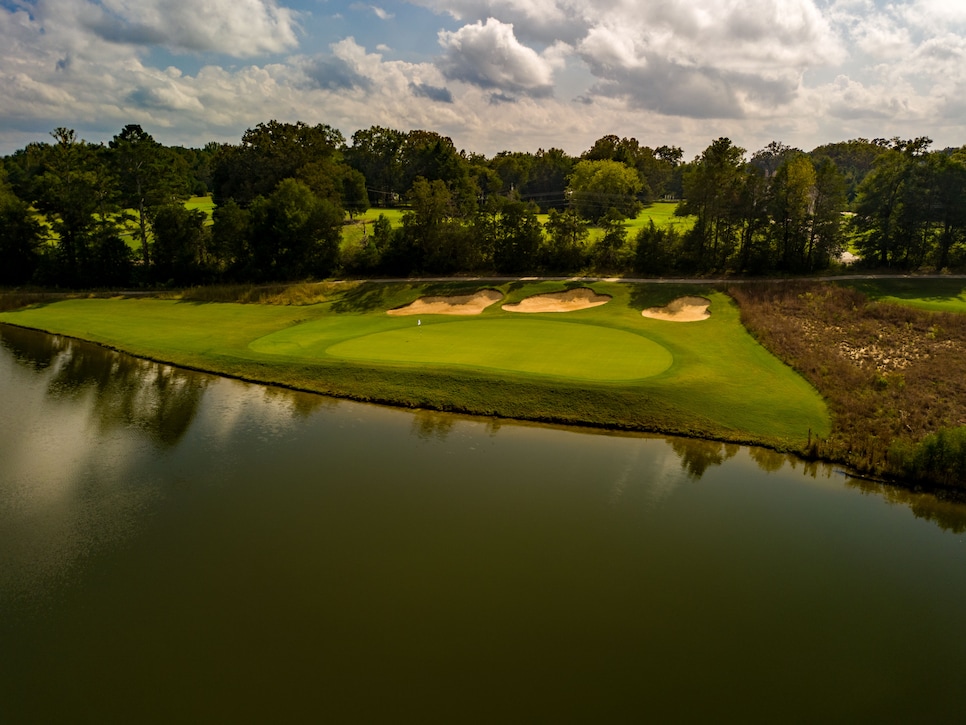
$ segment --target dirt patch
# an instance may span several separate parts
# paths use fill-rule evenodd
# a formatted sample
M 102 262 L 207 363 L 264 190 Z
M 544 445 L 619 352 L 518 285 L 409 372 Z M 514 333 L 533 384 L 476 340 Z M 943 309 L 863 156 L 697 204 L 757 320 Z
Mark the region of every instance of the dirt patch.
M 393 316 L 438 314 L 451 315 L 478 315 L 487 307 L 497 302 L 503 298 L 503 294 L 496 290 L 482 290 L 471 295 L 435 296 L 421 298 L 404 307 L 388 310 L 387 314 Z
M 525 299 L 518 303 L 503 305 L 502 309 L 506 311 L 527 313 L 550 312 L 568 312 L 591 308 L 605 304 L 610 300 L 612 296 L 598 294 L 589 288 L 577 288 L 564 291 L 537 295 Z
M 707 298 L 695 296 L 685 296 L 674 300 L 664 307 L 649 308 L 642 311 L 642 316 L 654 319 L 677 322 L 692 322 L 710 318 L 709 308 L 711 301 Z

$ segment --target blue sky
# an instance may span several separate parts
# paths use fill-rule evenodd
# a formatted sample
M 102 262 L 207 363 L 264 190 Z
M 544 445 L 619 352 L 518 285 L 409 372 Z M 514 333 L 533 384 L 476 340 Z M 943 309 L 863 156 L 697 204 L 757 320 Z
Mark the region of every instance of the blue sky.
M 752 152 L 775 140 L 808 150 L 822 143 L 856 138 L 931 136 L 936 147 L 966 145 L 966 2 L 953 0 L 421 0 L 370 3 L 339 0 L 0 0 L 0 155 L 48 138 L 53 127 L 68 126 L 89 141 L 107 141 L 127 123 L 139 123 L 163 143 L 189 145 L 238 140 L 246 129 L 268 119 L 330 124 L 346 134 L 374 125 L 437 131 L 452 137 L 458 147 L 478 153 L 558 147 L 577 155 L 606 133 L 634 137 L 646 145 L 678 144 L 689 158 L 723 135 Z

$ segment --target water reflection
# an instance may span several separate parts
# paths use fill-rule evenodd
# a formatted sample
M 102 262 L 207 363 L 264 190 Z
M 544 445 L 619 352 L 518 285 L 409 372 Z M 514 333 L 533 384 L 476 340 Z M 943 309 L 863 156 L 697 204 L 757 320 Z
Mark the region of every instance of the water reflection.
M 956 676 L 966 665 L 966 627 L 957 615 L 966 599 L 962 539 L 939 530 L 966 531 L 964 509 L 918 494 L 853 482 L 828 467 L 763 450 L 711 442 L 575 430 L 363 405 L 154 366 L 67 341 L 0 327 L 0 637 L 0 709 L 10 722 L 62 722 L 135 711 L 160 720 L 303 720 L 366 721 L 480 719 L 627 721 L 651 711 L 657 720 L 771 719 L 794 701 L 802 721 L 817 721 L 834 711 L 843 720 L 951 721 L 965 706 Z M 46 683 L 69 683 L 49 698 Z
M 339 400 L 270 386 L 247 386 L 245 395 L 235 385 L 211 386 L 218 378 L 128 356 L 89 343 L 0 324 L 0 347 L 8 351 L 19 366 L 41 375 L 48 400 L 83 404 L 85 421 L 101 439 L 119 432 L 136 434 L 163 450 L 177 447 L 203 408 L 208 408 L 203 424 L 209 441 L 228 442 L 245 424 L 257 426 L 259 440 L 280 439 L 320 413 L 340 406 Z M 828 463 L 805 460 L 768 449 L 698 439 L 665 438 L 686 480 L 698 481 L 735 458 L 741 450 L 762 472 L 777 473 L 789 467 L 812 479 L 836 479 L 893 503 L 908 506 L 915 515 L 956 533 L 966 531 L 966 505 L 849 477 Z M 504 425 L 521 425 L 498 419 L 469 418 L 442 412 L 420 410 L 408 412 L 410 435 L 426 442 L 445 442 L 464 420 L 483 427 L 489 437 L 495 437 Z M 32 478 L 46 478 L 53 489 L 64 476 L 76 478 L 84 456 L 70 454 L 70 448 L 87 449 L 91 444 L 83 439 L 68 443 L 72 434 L 65 432 L 58 444 L 62 460 L 75 460 L 72 469 L 52 471 L 51 456 L 43 441 L 32 440 L 21 446 L 22 471 L 30 464 Z M 651 471 L 650 484 L 657 491 L 655 500 L 662 500 L 683 480 L 675 472 L 668 455 L 658 471 Z M 612 501 L 618 501 L 634 478 L 636 451 L 626 465 L 613 473 Z
M 946 500 L 933 494 L 899 488 L 872 481 L 851 478 L 846 480 L 846 485 L 859 490 L 866 494 L 880 496 L 892 504 L 908 507 L 916 518 L 932 522 L 944 530 L 959 534 L 966 533 L 966 503 L 960 500 Z
M 154 363 L 67 338 L 40 334 L 3 325 L 0 329 L 0 344 L 12 352 L 15 360 L 35 371 L 53 370 L 47 385 L 48 394 L 54 398 L 79 399 L 91 392 L 93 396 L 92 413 L 100 431 L 106 433 L 118 428 L 132 428 L 140 431 L 161 446 L 172 447 L 182 438 L 197 413 L 199 403 L 210 378 L 173 367 Z
M 741 448 L 737 445 L 696 439 L 668 439 L 671 448 L 680 456 L 682 468 L 692 480 L 699 480 L 711 466 L 717 467 L 735 456 Z

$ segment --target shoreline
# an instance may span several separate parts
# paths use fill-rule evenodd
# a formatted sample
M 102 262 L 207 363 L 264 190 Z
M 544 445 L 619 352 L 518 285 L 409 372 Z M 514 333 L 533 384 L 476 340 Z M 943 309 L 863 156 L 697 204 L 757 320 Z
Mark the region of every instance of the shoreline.
M 807 455 L 806 450 L 779 446 L 762 439 L 738 436 L 715 436 L 653 426 L 609 425 L 592 421 L 550 416 L 519 417 L 502 414 L 498 411 L 480 412 L 468 407 L 413 405 L 391 399 L 353 394 L 339 394 L 261 377 L 244 375 L 133 352 L 118 346 L 82 337 L 0 320 L 0 326 L 7 326 L 85 343 L 113 352 L 156 364 L 254 385 L 276 388 L 338 400 L 381 406 L 406 411 L 422 411 L 458 415 L 481 420 L 488 419 L 559 428 L 618 434 L 645 435 L 701 441 L 766 449 L 805 462 L 825 465 L 850 478 L 878 485 L 889 486 L 913 493 L 930 493 L 944 500 L 966 501 L 966 493 L 954 488 L 923 486 L 910 481 L 867 474 L 851 467 L 847 462 L 835 459 Z
M 49 300 L 74 299 L 66 314 L 48 316 L 52 323 L 45 327 L 42 303 L 33 318 L 42 324 L 5 320 L 5 324 L 96 344 L 100 347 L 158 363 L 256 384 L 411 410 L 424 410 L 617 432 L 634 432 L 763 447 L 800 458 L 843 466 L 854 476 L 910 490 L 926 490 L 962 497 L 962 489 L 953 485 L 923 482 L 882 470 L 867 470 L 850 452 L 824 447 L 836 431 L 809 427 L 807 441 L 804 426 L 796 433 L 786 425 L 772 427 L 765 420 L 743 417 L 761 410 L 766 399 L 722 397 L 709 389 L 689 387 L 667 397 L 664 383 L 622 386 L 595 379 L 585 383 L 548 376 L 515 376 L 507 371 L 447 367 L 443 358 L 428 367 L 363 360 L 355 363 L 308 356 L 248 347 L 248 342 L 266 334 L 264 322 L 271 319 L 272 330 L 350 310 L 378 318 L 379 299 L 399 299 L 399 294 L 437 294 L 440 284 L 451 295 L 453 290 L 505 279 L 504 292 L 523 289 L 530 294 L 548 288 L 545 282 L 589 283 L 603 279 L 603 290 L 614 285 L 633 291 L 636 306 L 641 292 L 630 279 L 568 277 L 546 278 L 427 278 L 377 282 L 370 280 L 268 285 L 259 297 L 249 285 L 226 288 L 204 288 L 177 293 L 140 292 L 127 303 L 116 293 L 31 293 Z M 149 305 L 154 312 L 141 319 L 142 311 L 127 321 L 151 332 L 133 336 L 106 326 L 98 310 L 132 309 L 125 305 Z M 155 302 L 137 300 L 154 297 L 171 311 L 177 302 L 185 303 L 176 317 L 185 323 L 184 334 L 154 330 Z M 206 302 L 235 302 L 235 311 L 247 306 L 250 312 L 235 312 L 240 332 L 226 330 L 218 304 L 187 318 L 184 309 Z M 199 319 L 207 329 L 225 330 L 229 337 L 199 347 L 188 338 L 197 337 Z M 890 275 L 891 279 L 952 279 L 951 275 Z M 733 301 L 724 290 L 703 279 L 689 279 L 686 286 L 705 285 Z M 653 279 L 635 283 L 650 287 L 652 295 L 669 297 Z M 704 360 L 714 365 L 726 365 L 727 348 Z M 803 408 L 787 406 L 781 414 L 797 420 Z M 737 405 L 747 412 L 722 414 L 721 406 Z M 882 279 L 883 275 L 849 275 L 857 279 Z M 812 383 L 811 389 L 828 403 L 828 399 Z M 567 390 L 578 396 L 575 401 L 565 400 Z M 822 282 L 835 282 L 843 277 L 823 277 Z M 624 315 L 627 301 L 625 294 L 619 305 Z M 375 305 L 365 306 L 371 296 L 377 299 Z M 84 308 L 84 299 L 91 299 L 92 308 Z M 701 397 L 711 394 L 707 408 Z M 243 295 L 243 299 L 228 299 L 230 294 Z

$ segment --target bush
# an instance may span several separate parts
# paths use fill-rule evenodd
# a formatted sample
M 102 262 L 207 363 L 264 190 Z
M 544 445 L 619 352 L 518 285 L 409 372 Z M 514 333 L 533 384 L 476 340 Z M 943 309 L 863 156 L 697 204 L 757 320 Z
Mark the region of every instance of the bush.
M 898 442 L 890 448 L 889 457 L 891 464 L 909 478 L 942 486 L 959 486 L 966 478 L 966 427 L 961 426 L 953 428 L 943 428 L 927 436 L 918 445 Z

